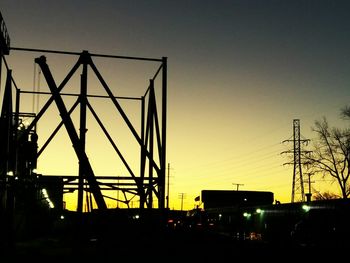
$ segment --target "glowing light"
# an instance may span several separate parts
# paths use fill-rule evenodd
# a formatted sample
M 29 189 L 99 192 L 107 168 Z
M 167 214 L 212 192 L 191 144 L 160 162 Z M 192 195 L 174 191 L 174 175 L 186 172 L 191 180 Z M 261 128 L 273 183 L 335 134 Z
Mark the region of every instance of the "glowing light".
M 50 208 L 53 209 L 54 207 L 54 205 L 51 200 L 48 199 L 48 203 Z
M 245 216 L 248 220 L 251 216 L 251 214 L 246 212 L 244 212 L 243 214 L 244 218 Z
M 13 176 L 14 175 L 13 171 L 8 171 L 7 174 L 9 176 Z
M 311 207 L 307 205 L 303 205 L 302 208 L 305 212 L 308 212 L 311 208 Z
M 139 215 L 137 214 L 132 218 L 137 219 L 139 219 Z
M 257 210 L 256 208 L 256 213 L 261 214 L 264 212 L 262 209 L 258 208 Z
M 47 191 L 44 187 L 41 191 L 44 198 L 42 199 L 45 199 L 47 202 L 49 206 L 49 208 L 53 209 L 55 207 L 53 203 L 49 198 Z
M 42 189 L 42 193 L 44 197 L 44 198 L 48 198 L 48 194 L 46 189 L 44 189 L 46 188 Z

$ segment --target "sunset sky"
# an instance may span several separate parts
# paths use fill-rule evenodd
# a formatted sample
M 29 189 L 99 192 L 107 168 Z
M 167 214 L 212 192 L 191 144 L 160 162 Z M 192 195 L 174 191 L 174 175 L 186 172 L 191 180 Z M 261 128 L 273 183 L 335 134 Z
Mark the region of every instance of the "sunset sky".
M 233 190 L 240 184 L 239 190 L 273 191 L 276 199 L 288 203 L 291 198 L 293 166 L 283 164 L 289 162 L 288 156 L 280 153 L 292 149 L 292 144 L 283 144 L 282 140 L 293 139 L 293 119 L 300 119 L 302 138 L 314 139 L 315 135 L 311 129 L 315 121 L 325 116 L 332 126 L 344 126 L 349 124 L 339 118 L 340 109 L 350 104 L 350 1 L 249 0 L 191 1 L 121 1 L 117 0 L 99 1 L 85 0 L 35 1 L 1 0 L 0 10 L 6 23 L 13 47 L 34 48 L 80 52 L 87 49 L 90 53 L 157 58 L 168 57 L 168 100 L 167 161 L 170 165 L 170 207 L 179 209 L 181 201 L 180 196 L 184 194 L 184 207 L 188 209 L 195 206 L 194 198 L 204 189 Z M 117 96 L 142 96 L 159 65 L 155 62 L 145 63 L 109 60 L 102 60 L 96 62 Z M 40 173 L 54 175 L 63 174 L 72 175 L 77 173 L 77 163 L 69 140 L 64 146 L 58 138 L 38 162 Z M 33 90 L 35 66 L 33 59 L 43 54 L 12 51 L 6 58 L 18 86 L 24 90 Z M 124 175 L 125 169 L 114 162 L 103 149 L 93 145 L 87 150 L 97 175 Z M 59 83 L 78 58 L 47 54 L 48 63 Z M 95 102 L 101 114 L 106 113 L 105 120 L 117 133 L 120 143 L 129 148 L 129 137 L 118 132 L 123 130 L 108 118 L 109 107 L 100 102 Z M 54 106 L 51 115 L 38 126 L 39 141 L 48 134 L 47 128 L 59 117 Z M 312 186 L 315 191 L 339 191 L 332 183 L 315 176 Z M 137 105 L 123 102 L 127 111 L 138 124 Z M 98 142 L 98 133 L 92 123 L 86 136 Z M 28 96 L 25 110 L 33 109 L 32 97 Z M 45 83 L 42 77 L 40 86 L 45 90 Z M 45 102 L 45 97 L 41 96 L 39 104 Z M 96 86 L 92 93 L 98 93 Z M 59 136 L 65 136 L 65 129 Z

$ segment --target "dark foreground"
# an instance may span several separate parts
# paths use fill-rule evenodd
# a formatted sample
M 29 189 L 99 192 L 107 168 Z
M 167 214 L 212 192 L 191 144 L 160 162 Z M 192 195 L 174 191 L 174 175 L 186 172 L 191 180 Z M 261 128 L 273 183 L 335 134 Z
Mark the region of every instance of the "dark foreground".
M 147 235 L 134 233 L 129 236 L 121 235 L 106 236 L 97 238 L 93 237 L 82 239 L 78 239 L 71 236 L 56 238 L 58 237 L 44 237 L 24 242 L 19 242 L 10 250 L 6 251 L 5 258 L 3 255 L 1 262 L 18 262 L 32 260 L 36 262 L 60 262 L 74 260 L 92 262 L 117 262 L 123 260 L 129 260 L 133 262 L 136 260 L 142 260 L 160 262 L 196 262 L 200 261 L 209 262 L 218 262 L 229 259 L 232 263 L 235 259 L 244 259 L 249 262 L 257 260 L 275 259 L 275 261 L 316 259 L 322 251 L 334 259 L 339 256 L 339 252 L 330 247 L 307 247 L 291 244 L 266 243 L 261 241 L 238 241 L 226 236 L 208 232 L 168 231 L 170 232 L 161 232 L 147 233 Z
M 20 238 L 18 237 L 4 245 L 4 234 L 0 238 L 0 262 L 69 262 L 73 261 L 98 262 L 119 262 L 123 261 L 134 262 L 138 261 L 153 262 L 236 262 L 240 260 L 250 262 L 270 261 L 275 262 L 310 262 L 321 259 L 323 263 L 327 259 L 346 258 L 350 247 L 350 223 L 348 213 L 336 214 L 338 224 L 334 224 L 333 220 L 327 220 L 324 213 L 316 220 L 306 221 L 298 227 L 291 240 L 291 232 L 283 218 L 279 217 L 273 221 L 274 231 L 262 234 L 262 238 L 243 238 L 238 239 L 233 228 L 221 227 L 221 225 L 210 227 L 180 220 L 180 225 L 168 224 L 169 220 L 164 220 L 163 213 L 140 211 L 118 210 L 79 215 L 72 213 L 64 213 L 64 219 L 56 219 L 44 228 L 46 220 L 40 222 L 36 221 L 24 230 Z M 332 222 L 332 224 L 322 224 L 318 222 Z M 291 214 L 286 214 L 286 218 L 291 218 Z M 45 228 L 46 231 L 38 233 Z M 331 215 L 336 215 L 333 210 Z

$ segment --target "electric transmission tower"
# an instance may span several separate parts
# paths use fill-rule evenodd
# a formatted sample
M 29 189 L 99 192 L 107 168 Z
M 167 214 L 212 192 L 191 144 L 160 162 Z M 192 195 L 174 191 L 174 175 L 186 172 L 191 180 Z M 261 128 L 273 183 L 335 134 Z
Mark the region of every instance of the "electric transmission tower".
M 307 145 L 310 140 L 308 139 L 301 139 L 300 132 L 300 119 L 293 119 L 293 139 L 285 140 L 284 139 L 283 143 L 288 142 L 293 142 L 293 150 L 285 151 L 281 153 L 286 153 L 293 154 L 293 162 L 284 164 L 293 164 L 294 169 L 293 170 L 292 192 L 291 201 L 293 203 L 295 202 L 298 195 L 299 197 L 298 201 L 304 202 L 305 200 L 304 184 L 303 179 L 302 168 L 303 162 L 302 164 L 301 158 L 302 154 L 308 153 L 311 151 L 303 151 L 301 145 L 303 144 Z

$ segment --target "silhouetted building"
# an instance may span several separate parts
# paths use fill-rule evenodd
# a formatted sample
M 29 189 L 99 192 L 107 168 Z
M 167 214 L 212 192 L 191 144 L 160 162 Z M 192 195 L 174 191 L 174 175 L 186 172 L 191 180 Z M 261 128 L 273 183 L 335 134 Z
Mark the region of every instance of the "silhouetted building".
M 205 210 L 212 208 L 218 208 L 238 206 L 245 206 L 266 205 L 271 205 L 274 200 L 274 195 L 272 192 L 264 191 L 244 191 L 222 190 L 202 190 L 201 194 L 204 205 Z

